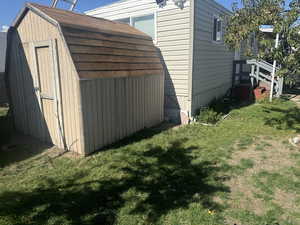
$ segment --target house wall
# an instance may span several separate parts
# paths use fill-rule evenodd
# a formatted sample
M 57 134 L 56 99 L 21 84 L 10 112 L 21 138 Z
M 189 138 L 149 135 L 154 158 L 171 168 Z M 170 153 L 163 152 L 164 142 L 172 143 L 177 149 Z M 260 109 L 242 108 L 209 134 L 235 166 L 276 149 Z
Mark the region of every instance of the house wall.
M 157 5 L 154 0 L 127 0 L 125 1 L 121 1 L 86 12 L 89 15 L 114 20 L 135 16 L 145 15 L 155 13 L 156 23 L 156 37 L 155 44 L 160 49 L 163 61 L 166 67 L 165 86 L 165 110 L 166 114 L 169 118 L 178 119 L 180 110 L 188 111 L 190 107 L 188 100 L 189 88 L 189 65 L 191 45 L 190 35 L 191 31 L 190 10 L 190 2 L 189 0 L 185 3 L 185 7 L 181 9 L 174 5 L 173 1 L 168 1 L 167 6 L 160 8 Z
M 192 87 L 192 115 L 200 107 L 207 104 L 214 99 L 225 94 L 227 90 L 231 87 L 233 62 L 234 58 L 234 51 L 229 51 L 223 43 L 217 43 L 212 41 L 213 31 L 213 16 L 224 16 L 229 14 L 229 11 L 219 4 L 212 0 L 195 0 L 194 17 L 195 24 L 194 25 L 194 47 L 193 64 Z M 222 30 L 225 31 L 225 21 L 223 20 L 223 26 Z
M 85 154 L 89 154 L 96 150 L 113 143 L 142 129 L 156 125 L 163 121 L 164 75 L 149 75 L 147 76 L 115 78 L 104 78 L 89 80 L 81 80 L 80 85 L 82 100 L 83 119 L 85 142 Z
M 25 16 L 13 34 L 12 39 L 12 45 L 10 50 L 9 67 L 9 80 L 15 124 L 18 130 L 24 133 L 38 138 L 44 140 L 40 129 L 43 118 L 38 105 L 38 100 L 35 94 L 33 81 L 37 75 L 33 71 L 34 66 L 30 44 L 32 42 L 50 40 L 56 40 L 58 56 L 61 91 L 61 101 L 64 132 L 68 149 L 79 153 L 83 153 L 83 138 L 80 134 L 81 126 L 79 108 L 79 84 L 76 71 L 71 59 L 58 31 L 57 27 L 51 24 L 31 11 L 29 11 Z M 62 140 L 58 143 L 52 143 L 62 148 L 64 147 Z

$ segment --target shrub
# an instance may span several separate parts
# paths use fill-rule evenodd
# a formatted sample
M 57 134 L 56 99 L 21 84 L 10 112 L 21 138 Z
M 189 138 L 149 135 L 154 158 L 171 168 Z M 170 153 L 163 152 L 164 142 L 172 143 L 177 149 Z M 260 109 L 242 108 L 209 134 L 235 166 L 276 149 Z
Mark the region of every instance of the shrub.
M 205 123 L 210 124 L 215 124 L 222 118 L 223 114 L 217 112 L 213 110 L 215 109 L 209 108 L 202 108 L 204 109 L 200 109 L 199 113 L 195 118 L 197 122 Z

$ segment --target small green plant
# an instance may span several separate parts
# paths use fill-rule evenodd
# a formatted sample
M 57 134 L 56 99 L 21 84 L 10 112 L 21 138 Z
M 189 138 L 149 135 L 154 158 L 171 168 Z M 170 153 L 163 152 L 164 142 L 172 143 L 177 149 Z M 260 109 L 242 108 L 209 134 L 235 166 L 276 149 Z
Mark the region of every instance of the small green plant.
M 197 115 L 195 118 L 197 122 L 205 123 L 210 124 L 215 124 L 219 121 L 220 121 L 223 116 L 228 113 L 232 108 L 232 102 L 228 99 L 225 97 L 221 97 L 223 98 L 216 99 L 216 98 L 212 100 L 208 106 L 209 107 L 203 107 L 198 110 L 198 113 L 195 114 Z
M 215 111 L 211 108 L 204 108 L 200 110 L 198 115 L 196 117 L 196 121 L 198 122 L 210 124 L 216 124 L 222 117 L 222 113 L 219 113 Z

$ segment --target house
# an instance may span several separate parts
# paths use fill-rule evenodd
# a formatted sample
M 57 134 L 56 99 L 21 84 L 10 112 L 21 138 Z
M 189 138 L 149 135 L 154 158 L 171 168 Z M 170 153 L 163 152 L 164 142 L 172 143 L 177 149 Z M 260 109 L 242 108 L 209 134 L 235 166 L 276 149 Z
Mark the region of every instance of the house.
M 168 0 L 166 6 L 160 8 L 154 0 L 122 0 L 111 4 L 91 10 L 86 12 L 87 15 L 118 21 L 128 24 L 142 31 L 151 36 L 156 46 L 160 49 L 166 72 L 165 89 L 165 112 L 167 117 L 185 123 L 191 118 L 200 107 L 206 105 L 215 98 L 224 95 L 231 86 L 232 78 L 232 71 L 234 56 L 234 52 L 228 50 L 224 44 L 223 37 L 225 29 L 225 16 L 231 14 L 231 12 L 219 4 L 212 0 L 182 0 L 183 6 L 181 7 L 174 4 L 173 0 Z
M 15 20 L 9 34 L 10 41 L 8 63 L 8 72 L 11 101 L 11 105 L 17 130 L 46 142 L 79 154 L 86 155 L 105 146 L 113 143 L 142 129 L 158 124 L 163 120 L 164 90 L 164 73 L 159 54 L 150 37 L 142 32 L 126 24 L 88 16 L 59 9 L 28 3 Z
M 7 32 L 0 32 L 0 104 L 8 103 L 7 102 L 7 96 L 5 82 L 5 73 L 6 55 L 7 37 Z

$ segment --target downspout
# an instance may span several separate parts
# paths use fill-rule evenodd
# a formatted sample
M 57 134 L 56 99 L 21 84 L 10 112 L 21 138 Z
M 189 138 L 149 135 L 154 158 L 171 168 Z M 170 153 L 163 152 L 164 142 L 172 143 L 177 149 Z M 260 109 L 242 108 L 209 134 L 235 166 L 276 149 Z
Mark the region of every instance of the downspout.
M 195 26 L 195 0 L 190 0 L 190 42 L 189 49 L 190 47 L 189 54 L 189 63 L 188 82 L 188 112 L 190 120 L 192 119 L 192 107 L 193 87 L 193 83 L 194 63 L 194 46 Z

